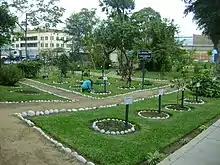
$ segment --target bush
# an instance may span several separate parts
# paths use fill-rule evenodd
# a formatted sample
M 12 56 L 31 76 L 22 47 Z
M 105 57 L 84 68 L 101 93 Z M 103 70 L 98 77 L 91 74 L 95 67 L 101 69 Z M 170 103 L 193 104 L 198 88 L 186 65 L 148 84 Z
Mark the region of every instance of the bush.
M 60 69 L 61 75 L 62 76 L 66 77 L 66 75 L 69 69 L 69 60 L 67 55 L 63 54 L 58 58 L 58 63 L 57 63 L 59 71 Z
M 23 78 L 22 72 L 17 66 L 13 65 L 6 65 L 2 66 L 2 67 L 0 71 L 0 85 L 9 86 L 14 86 L 17 82 Z
M 149 152 L 151 153 L 148 153 L 147 157 L 147 161 L 148 165 L 157 165 L 164 156 L 164 154 L 162 154 L 157 151 L 153 153 Z
M 208 72 L 210 71 L 206 71 L 202 73 L 201 73 L 198 75 L 194 77 L 193 76 L 192 82 L 191 84 L 187 86 L 191 91 L 195 93 L 196 89 L 196 85 L 199 81 L 200 85 L 200 86 L 198 90 L 198 95 L 200 96 L 207 97 L 211 97 L 215 98 L 220 97 L 220 81 L 218 79 L 214 79 L 212 75 Z
M 37 77 L 37 75 L 39 72 L 42 66 L 42 63 L 41 62 L 33 61 L 29 61 L 27 62 L 23 62 L 18 64 L 18 68 L 20 68 L 23 72 L 25 77 L 28 78 L 32 78 Z

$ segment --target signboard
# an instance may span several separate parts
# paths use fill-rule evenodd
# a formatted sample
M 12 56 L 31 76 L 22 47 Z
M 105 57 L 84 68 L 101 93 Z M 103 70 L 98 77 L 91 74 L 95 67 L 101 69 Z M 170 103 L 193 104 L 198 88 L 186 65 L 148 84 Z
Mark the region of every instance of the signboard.
M 124 98 L 125 105 L 129 105 L 133 103 L 133 99 L 132 96 L 128 96 Z
M 147 50 L 139 50 L 138 53 L 138 58 L 143 59 L 151 59 L 152 57 L 152 52 Z
M 108 80 L 108 77 L 103 77 L 103 80 L 106 81 Z
M 163 95 L 164 91 L 164 89 L 159 89 L 158 91 L 158 95 Z

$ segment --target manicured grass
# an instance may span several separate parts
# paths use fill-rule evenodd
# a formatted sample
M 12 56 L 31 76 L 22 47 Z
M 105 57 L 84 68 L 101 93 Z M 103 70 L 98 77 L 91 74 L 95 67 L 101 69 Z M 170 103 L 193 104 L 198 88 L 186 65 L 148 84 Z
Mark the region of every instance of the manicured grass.
M 131 106 L 129 116 L 129 122 L 136 124 L 139 129 L 136 133 L 125 135 L 105 135 L 94 131 L 90 128 L 93 121 L 98 119 L 109 118 L 115 118 L 124 119 L 125 107 L 122 105 L 117 107 L 101 109 L 89 111 L 81 111 L 68 114 L 62 114 L 49 116 L 37 117 L 31 118 L 35 123 L 49 134 L 70 147 L 76 149 L 76 151 L 85 156 L 90 160 L 95 162 L 96 164 L 105 165 L 131 165 L 138 164 L 146 160 L 147 153 L 157 151 L 163 148 L 182 137 L 191 131 L 209 120 L 216 115 L 220 113 L 220 99 L 205 99 L 206 104 L 202 105 L 192 105 L 192 111 L 184 112 L 166 111 L 171 113 L 172 117 L 167 120 L 155 120 L 145 119 L 138 116 L 137 111 L 142 110 L 156 108 L 158 103 L 157 97 L 156 98 L 132 104 Z M 163 96 L 163 105 L 171 103 L 172 104 L 176 104 L 176 94 Z M 189 97 L 188 93 L 185 97 Z
M 38 90 L 34 88 L 29 87 L 24 85 L 18 84 L 22 87 L 20 88 L 15 88 L 4 86 L 0 86 L 0 101 L 20 101 L 37 100 L 66 100 L 66 99 L 55 96 Z M 35 95 L 25 94 L 17 92 L 15 91 L 21 91 L 19 90 L 27 91 L 25 90 L 32 91 L 39 93 L 41 95 Z
M 181 76 L 181 72 L 165 72 L 163 76 L 159 73 L 161 72 L 146 72 L 145 74 L 145 78 L 154 79 L 170 80 L 174 79 L 175 77 L 179 77 Z M 141 71 L 137 71 L 134 73 L 134 77 L 138 77 L 140 78 L 142 77 L 142 73 Z M 196 74 L 192 72 L 189 72 L 188 75 L 191 76 L 195 76 Z
M 112 83 L 109 85 L 107 85 L 107 91 L 111 91 L 111 94 L 107 95 L 97 95 L 88 93 L 84 93 L 91 96 L 104 97 L 111 96 L 119 94 L 127 93 L 133 91 L 142 89 L 141 88 L 141 82 L 136 81 L 132 81 L 132 86 L 135 86 L 135 89 L 128 89 L 130 90 L 121 89 L 117 88 L 121 86 L 126 86 L 126 82 L 124 81 L 120 81 L 119 79 L 113 78 L 108 78 L 108 82 Z M 70 73 L 69 76 L 71 78 L 65 78 L 64 77 L 63 82 L 69 82 L 66 84 L 54 84 L 53 81 L 57 81 L 58 79 L 56 74 L 51 73 L 49 76 L 49 79 L 43 79 L 40 77 L 34 80 L 36 80 L 51 85 L 56 86 L 70 90 L 81 92 L 81 88 L 77 89 L 69 88 L 70 86 L 81 85 L 77 82 L 75 81 L 80 80 L 81 80 L 81 76 L 77 74 L 71 75 Z M 153 85 L 145 86 L 145 89 L 147 89 L 162 86 L 167 85 L 164 83 L 153 83 Z M 94 83 L 93 90 L 96 91 L 104 91 L 104 86 L 96 85 Z M 84 80 L 88 79 L 92 79 L 94 82 L 98 81 L 103 82 L 103 80 L 98 80 L 98 77 L 94 76 L 95 77 L 84 77 Z

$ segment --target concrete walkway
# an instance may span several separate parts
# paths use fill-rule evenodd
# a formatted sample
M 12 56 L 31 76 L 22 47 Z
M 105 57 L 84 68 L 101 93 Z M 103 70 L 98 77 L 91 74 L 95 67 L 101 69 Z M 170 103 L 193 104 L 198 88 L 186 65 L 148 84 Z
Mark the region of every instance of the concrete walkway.
M 219 120 L 211 126 L 206 130 L 204 131 L 191 141 L 187 144 L 166 158 L 161 162 L 157 165 L 220 165 L 220 120 Z

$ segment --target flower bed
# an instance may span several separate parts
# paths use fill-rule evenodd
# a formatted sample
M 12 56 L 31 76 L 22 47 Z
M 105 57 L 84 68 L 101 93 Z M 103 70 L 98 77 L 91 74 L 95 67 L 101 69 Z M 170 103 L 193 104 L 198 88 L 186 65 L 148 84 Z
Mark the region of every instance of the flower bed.
M 168 104 L 170 105 L 166 105 L 165 108 L 167 110 L 171 110 L 183 112 L 184 111 L 189 111 L 192 109 L 190 107 L 184 106 L 182 107 L 181 105 L 177 104 Z
M 184 98 L 184 103 L 189 104 L 199 104 L 200 105 L 206 103 L 202 100 L 195 101 L 197 100 L 194 99 L 186 98 L 185 100 Z
M 118 87 L 119 89 L 128 90 L 132 90 L 137 89 L 133 86 L 129 87 L 125 86 L 120 86 L 122 87 Z
M 126 129 L 125 125 L 125 121 L 118 119 L 112 119 L 108 118 L 106 119 L 98 120 L 93 122 L 92 126 L 93 130 L 94 130 L 101 133 L 109 135 L 109 134 L 114 135 L 122 135 L 130 133 L 135 132 L 135 125 L 134 125 L 130 123 L 128 123 L 128 127 Z
M 154 110 L 141 110 L 143 111 L 139 111 L 138 114 L 140 117 L 151 119 L 168 119 L 170 116 L 168 113 L 164 112 L 159 113 L 158 111 Z
M 106 95 L 111 94 L 111 91 L 105 91 L 107 92 L 101 91 L 91 91 L 91 94 L 100 95 Z
M 24 90 L 20 89 L 22 90 L 10 91 L 11 92 L 15 92 L 29 95 L 40 95 L 40 93 L 36 91 L 30 90 Z

